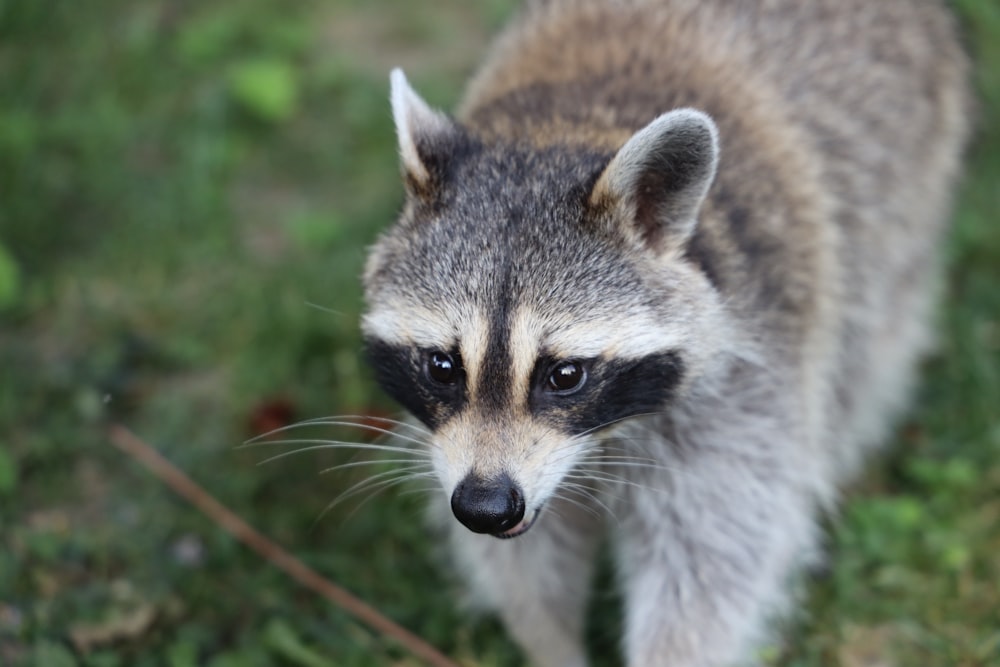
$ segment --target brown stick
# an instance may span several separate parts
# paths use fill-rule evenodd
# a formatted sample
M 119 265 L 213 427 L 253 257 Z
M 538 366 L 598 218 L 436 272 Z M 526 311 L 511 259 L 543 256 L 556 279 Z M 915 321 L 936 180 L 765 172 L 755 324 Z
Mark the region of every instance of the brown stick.
M 110 427 L 110 438 L 113 444 L 142 463 L 155 475 L 181 496 L 211 518 L 225 530 L 305 586 L 319 593 L 359 620 L 381 633 L 395 640 L 409 651 L 435 667 L 458 667 L 460 666 L 422 639 L 386 617 L 364 602 L 322 576 L 255 529 L 205 491 L 184 473 L 124 426 L 115 424 Z

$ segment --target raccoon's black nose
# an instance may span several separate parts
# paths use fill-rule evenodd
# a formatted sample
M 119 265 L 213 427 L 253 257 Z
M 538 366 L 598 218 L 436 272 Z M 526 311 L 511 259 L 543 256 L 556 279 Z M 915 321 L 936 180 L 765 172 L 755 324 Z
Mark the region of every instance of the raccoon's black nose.
M 472 532 L 498 535 L 518 525 L 524 517 L 525 507 L 523 495 L 517 484 L 506 474 L 487 480 L 471 472 L 456 488 L 451 499 L 451 507 L 456 518 Z

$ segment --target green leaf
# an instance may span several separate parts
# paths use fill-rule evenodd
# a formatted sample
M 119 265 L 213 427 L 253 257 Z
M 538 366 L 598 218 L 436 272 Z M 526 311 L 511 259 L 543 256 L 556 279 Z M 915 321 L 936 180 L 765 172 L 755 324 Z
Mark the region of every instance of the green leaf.
M 15 304 L 18 298 L 20 290 L 20 273 L 19 268 L 13 257 L 9 253 L 1 243 L 0 246 L 0 310 L 11 306 Z
M 15 487 L 17 482 L 17 464 L 8 452 L 0 448 L 0 496 L 7 496 L 11 494 Z
M 191 641 L 185 640 L 181 640 L 173 643 L 167 651 L 167 663 L 169 667 L 197 667 L 198 663 L 198 652 L 199 648 L 197 644 Z
M 261 120 L 272 122 L 279 122 L 290 118 L 297 110 L 299 94 L 299 82 L 295 69 L 286 62 L 277 59 L 265 58 L 245 61 L 234 66 L 229 73 L 229 84 L 230 92 L 235 101 L 248 112 Z
M 305 644 L 288 623 L 280 619 L 273 619 L 264 627 L 263 640 L 272 653 L 293 664 L 304 667 L 333 667 L 333 662 L 328 660 Z
M 346 225 L 335 212 L 305 212 L 291 219 L 288 224 L 290 234 L 300 248 L 314 251 L 318 249 L 330 247 L 343 238 Z
M 197 67 L 204 67 L 219 60 L 226 54 L 234 50 L 245 31 L 245 24 L 238 15 L 225 9 L 208 10 L 204 15 L 192 18 L 182 24 L 174 46 L 176 53 L 185 64 Z
M 43 665 L 46 667 L 77 667 L 77 663 L 71 652 L 63 646 L 55 642 L 47 641 L 40 641 L 34 645 L 33 658 L 35 665 Z
M 106 650 L 87 655 L 83 658 L 85 667 L 120 667 L 123 663 L 121 657 L 110 651 Z

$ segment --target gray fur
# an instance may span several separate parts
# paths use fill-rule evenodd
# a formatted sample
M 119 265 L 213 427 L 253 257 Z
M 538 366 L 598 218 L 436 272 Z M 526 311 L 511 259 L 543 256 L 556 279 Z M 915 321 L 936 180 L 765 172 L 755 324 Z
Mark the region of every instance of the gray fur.
M 526 533 L 509 541 L 472 533 L 451 519 L 450 541 L 479 601 L 496 609 L 532 660 L 541 667 L 585 666 L 581 632 L 593 554 L 605 535 L 617 557 L 625 605 L 624 651 L 629 666 L 708 667 L 751 663 L 767 617 L 783 607 L 790 577 L 818 550 L 815 519 L 872 446 L 882 441 L 906 398 L 915 362 L 929 342 L 928 323 L 938 274 L 936 255 L 967 129 L 966 63 L 945 10 L 932 0 L 672 0 L 552 0 L 530 3 L 499 40 L 469 88 L 455 121 L 429 109 L 398 73 L 393 75 L 393 105 L 408 196 L 400 221 L 374 247 L 364 276 L 369 310 L 363 325 L 367 339 L 408 348 L 458 349 L 466 369 L 463 406 L 438 427 L 431 455 L 446 499 L 466 474 L 511 476 L 539 517 Z M 600 368 L 641 368 L 642 360 L 669 353 L 684 363 L 680 386 L 657 414 L 636 415 L 589 434 L 561 432 L 538 416 L 537 360 L 550 356 L 593 357 Z M 573 417 L 572 397 L 545 398 Z

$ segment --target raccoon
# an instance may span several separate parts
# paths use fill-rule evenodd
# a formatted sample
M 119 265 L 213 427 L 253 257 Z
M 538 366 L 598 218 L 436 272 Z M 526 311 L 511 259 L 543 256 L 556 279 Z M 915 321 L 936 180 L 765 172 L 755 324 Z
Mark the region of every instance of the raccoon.
M 449 516 L 448 542 L 480 602 L 496 610 L 533 663 L 542 667 L 585 666 L 583 627 L 596 550 L 604 542 L 615 556 L 624 609 L 623 649 L 628 666 L 705 667 L 752 663 L 769 618 L 787 608 L 789 582 L 819 552 L 817 520 L 904 407 L 918 357 L 927 349 L 942 237 L 968 125 L 967 65 L 951 17 L 936 0 L 536 0 L 521 9 L 472 80 L 454 118 L 429 107 L 397 69 L 391 74 L 391 97 L 406 195 L 399 222 L 376 241 L 363 274 L 367 306 L 361 327 L 379 384 L 423 425 L 440 493 L 433 503 Z

